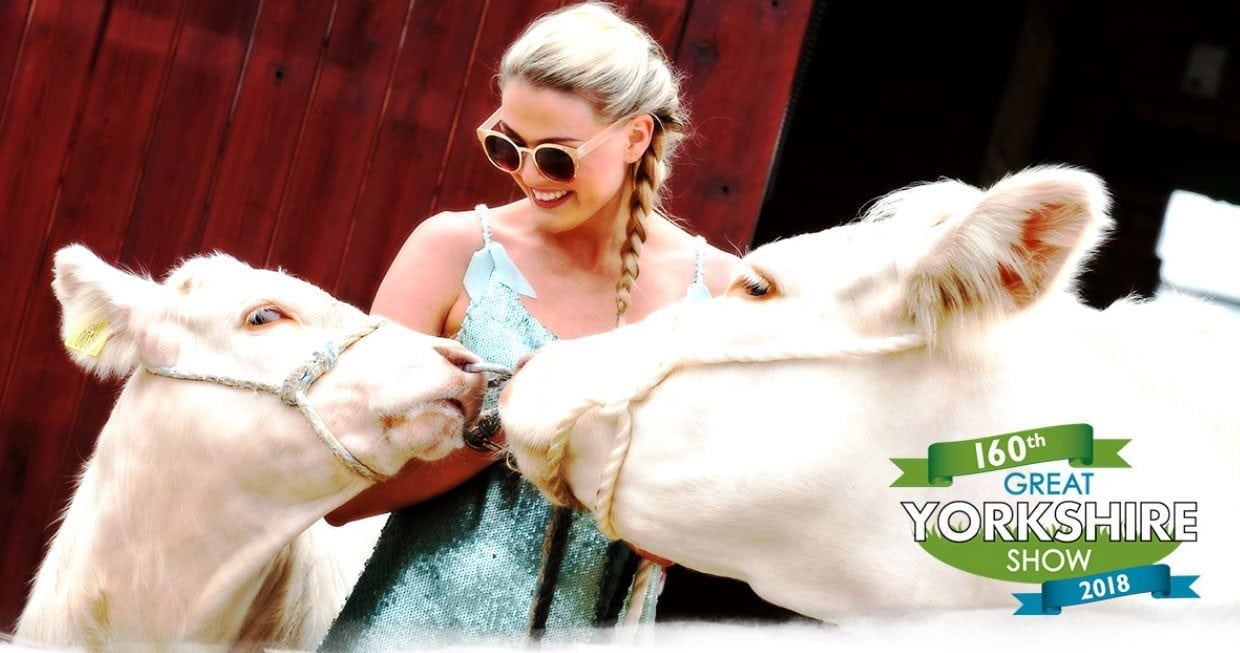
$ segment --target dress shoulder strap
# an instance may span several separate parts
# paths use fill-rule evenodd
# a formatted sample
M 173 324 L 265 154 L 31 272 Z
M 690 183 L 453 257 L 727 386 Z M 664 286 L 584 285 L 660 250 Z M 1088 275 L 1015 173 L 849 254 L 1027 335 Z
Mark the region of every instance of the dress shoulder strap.
M 510 288 L 518 294 L 537 298 L 535 291 L 517 268 L 501 244 L 493 240 L 490 224 L 490 209 L 482 204 L 474 207 L 480 221 L 484 243 L 482 248 L 474 253 L 467 268 L 463 284 L 472 301 L 480 297 L 488 282 L 493 278 L 499 283 Z
M 484 246 L 489 246 L 492 242 L 492 237 L 490 225 L 491 216 L 489 207 L 484 204 L 479 204 L 475 206 L 475 211 L 478 215 L 481 226 Z
M 696 246 L 695 257 L 695 267 L 693 280 L 693 284 L 704 284 L 704 268 L 706 249 L 708 245 L 706 240 L 703 236 L 699 235 L 695 237 Z
M 693 277 L 686 294 L 686 299 L 695 300 L 710 299 L 710 292 L 704 281 L 704 269 L 706 252 L 709 245 L 703 236 L 699 235 L 695 237 L 695 260 Z

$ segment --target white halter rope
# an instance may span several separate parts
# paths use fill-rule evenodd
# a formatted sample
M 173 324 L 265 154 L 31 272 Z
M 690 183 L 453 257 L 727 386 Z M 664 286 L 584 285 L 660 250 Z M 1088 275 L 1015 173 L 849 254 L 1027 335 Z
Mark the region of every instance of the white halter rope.
M 568 487 L 564 468 L 565 456 L 573 426 L 587 410 L 597 409 L 601 416 L 615 419 L 618 423 L 616 442 L 600 474 L 600 481 L 596 491 L 594 515 L 599 531 L 610 540 L 619 539 L 612 518 L 616 489 L 621 471 L 631 444 L 632 428 L 632 404 L 643 400 L 674 371 L 687 366 L 733 363 L 761 363 L 892 354 L 924 346 L 926 341 L 921 336 L 905 335 L 860 341 L 854 344 L 828 349 L 758 351 L 748 353 L 687 356 L 662 363 L 646 382 L 640 384 L 628 395 L 612 401 L 588 399 L 575 406 L 556 426 L 548 452 L 548 471 L 546 481 L 549 493 L 563 505 L 580 510 L 586 509 Z
M 314 352 L 309 361 L 293 370 L 280 385 L 234 378 L 225 376 L 187 372 L 168 366 L 146 370 L 151 374 L 181 380 L 204 381 L 237 388 L 261 391 L 277 395 L 285 404 L 297 408 L 307 420 L 316 434 L 338 460 L 354 473 L 372 482 L 385 480 L 390 477 L 375 471 L 354 457 L 331 432 L 307 398 L 309 387 L 324 374 L 332 369 L 339 355 L 360 339 L 372 333 L 387 322 L 379 320 L 367 324 L 360 329 L 336 343 L 328 342 L 321 350 Z

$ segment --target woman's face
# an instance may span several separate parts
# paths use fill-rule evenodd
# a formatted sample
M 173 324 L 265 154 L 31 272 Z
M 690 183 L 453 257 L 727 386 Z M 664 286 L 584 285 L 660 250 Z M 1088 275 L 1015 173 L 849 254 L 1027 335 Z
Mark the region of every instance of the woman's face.
M 540 228 L 557 232 L 575 228 L 604 210 L 615 216 L 628 176 L 628 168 L 645 151 L 642 134 L 625 124 L 612 132 L 583 158 L 579 159 L 575 178 L 569 182 L 558 182 L 545 177 L 528 156 L 524 156 L 520 170 L 510 174 L 535 208 Z M 611 123 L 600 122 L 589 102 L 573 94 L 537 87 L 516 79 L 505 86 L 502 93 L 501 121 L 496 129 L 504 132 L 519 145 L 530 148 L 543 143 L 553 143 L 576 148 L 606 129 Z

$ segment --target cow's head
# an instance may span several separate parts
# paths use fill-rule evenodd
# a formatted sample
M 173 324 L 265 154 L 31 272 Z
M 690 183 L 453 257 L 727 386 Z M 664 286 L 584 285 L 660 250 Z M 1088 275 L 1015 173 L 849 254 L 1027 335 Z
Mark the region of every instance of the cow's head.
M 764 245 L 744 258 L 726 295 L 706 302 L 669 307 L 646 320 L 611 333 L 547 345 L 515 376 L 502 395 L 501 410 L 508 441 L 522 471 L 550 496 L 597 512 L 612 500 L 614 532 L 644 548 L 706 571 L 733 575 L 748 546 L 760 566 L 765 532 L 778 533 L 787 519 L 847 522 L 842 513 L 831 520 L 803 516 L 804 510 L 831 510 L 821 493 L 848 495 L 858 464 L 889 465 L 881 456 L 855 464 L 859 433 L 882 431 L 877 421 L 911 412 L 905 387 L 891 382 L 896 375 L 915 376 L 911 365 L 932 351 L 946 357 L 966 356 L 961 347 L 974 335 L 1071 287 L 1078 267 L 1106 233 L 1108 197 L 1096 176 L 1071 168 L 1045 167 L 1012 175 L 984 191 L 959 182 L 944 181 L 907 188 L 880 199 L 859 222 Z M 731 544 L 734 560 L 723 564 L 710 536 L 725 531 L 751 540 Z M 748 528 L 729 528 L 727 522 L 743 514 Z M 924 377 L 928 393 L 943 379 Z M 718 362 L 770 359 L 772 363 Z M 824 415 L 834 428 L 823 430 Z
M 238 482 L 289 494 L 293 501 L 324 497 L 351 488 L 339 501 L 366 485 L 321 442 L 307 418 L 271 393 L 216 383 L 168 378 L 150 373 L 158 370 L 280 387 L 315 354 L 366 332 L 370 317 L 309 284 L 277 271 L 255 269 L 223 254 L 189 259 L 161 283 L 111 267 L 82 246 L 67 246 L 55 255 L 53 289 L 62 306 L 62 334 L 75 362 L 100 376 L 133 376 L 112 417 L 126 436 L 99 447 L 123 447 L 136 459 L 172 470 L 189 458 L 201 466 L 222 468 Z M 462 428 L 477 416 L 483 379 L 460 369 L 462 363 L 477 360 L 456 342 L 415 333 L 392 323 L 385 323 L 338 354 L 332 368 L 307 388 L 307 397 L 328 431 L 362 465 L 380 476 L 394 474 L 411 458 L 437 459 L 461 445 Z

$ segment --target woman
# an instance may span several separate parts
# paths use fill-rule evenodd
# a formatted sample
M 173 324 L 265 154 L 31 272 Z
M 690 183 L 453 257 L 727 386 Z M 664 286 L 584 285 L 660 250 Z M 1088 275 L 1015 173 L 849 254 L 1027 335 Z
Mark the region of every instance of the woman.
M 654 39 L 606 5 L 588 4 L 567 7 L 536 20 L 508 49 L 500 66 L 501 106 L 477 129 L 483 150 L 493 164 L 510 175 L 524 197 L 505 206 L 432 216 L 412 232 L 381 284 L 371 309 L 419 331 L 454 337 L 490 362 L 508 366 L 548 341 L 602 332 L 687 298 L 722 293 L 736 259 L 686 232 L 660 211 L 659 196 L 672 155 L 687 126 L 675 74 Z M 555 512 L 531 485 L 486 454 L 463 450 L 445 460 L 411 466 L 400 478 L 367 491 L 331 516 L 338 523 L 416 503 L 392 516 L 359 583 L 323 645 L 328 650 L 456 642 L 475 636 L 516 641 L 544 622 L 548 632 L 612 622 L 626 600 L 636 562 L 625 545 L 604 540 L 588 517 Z M 562 522 L 548 534 L 548 521 L 554 514 Z

